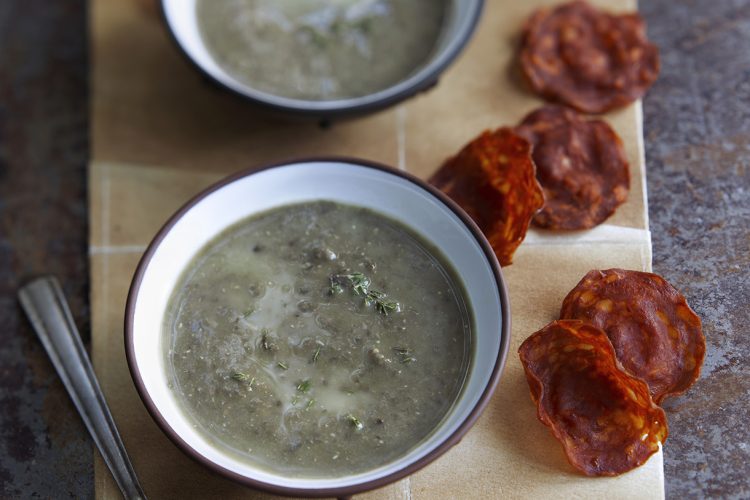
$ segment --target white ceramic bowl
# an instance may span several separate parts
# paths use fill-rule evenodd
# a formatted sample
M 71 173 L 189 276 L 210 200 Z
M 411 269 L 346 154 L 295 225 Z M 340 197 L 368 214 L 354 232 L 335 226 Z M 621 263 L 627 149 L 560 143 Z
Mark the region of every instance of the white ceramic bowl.
M 424 466 L 455 444 L 472 425 L 487 403 L 500 377 L 509 345 L 510 324 L 507 294 L 499 265 L 489 245 L 477 227 L 461 209 L 440 192 L 418 179 L 387 167 L 357 160 L 317 159 L 277 165 L 241 172 L 209 188 L 191 200 L 170 219 L 156 236 L 143 257 L 134 276 L 128 299 L 125 323 L 125 340 L 128 364 L 137 389 L 149 412 L 167 435 L 186 453 L 215 471 L 249 486 L 280 494 L 311 496 L 340 496 L 378 487 L 402 477 Z M 182 272 L 204 245 L 224 230 L 242 219 L 275 207 L 312 200 L 330 200 L 369 208 L 401 222 L 440 249 L 463 281 L 474 322 L 472 359 L 465 385 L 456 403 L 435 431 L 425 440 L 395 461 L 364 473 L 332 479 L 300 479 L 272 473 L 237 460 L 209 442 L 195 430 L 190 418 L 181 411 L 167 383 L 164 355 L 162 325 L 168 302 Z
M 482 11 L 484 0 L 450 0 L 446 20 L 436 47 L 431 56 L 424 64 L 402 80 L 389 87 L 361 97 L 331 100 L 309 100 L 289 98 L 258 90 L 237 79 L 220 65 L 207 48 L 201 37 L 197 17 L 196 0 L 161 0 L 162 10 L 167 27 L 176 43 L 189 60 L 203 73 L 221 86 L 263 106 L 279 111 L 318 118 L 327 118 L 342 115 L 366 113 L 394 104 L 436 84 L 440 75 L 459 54 L 473 34 Z

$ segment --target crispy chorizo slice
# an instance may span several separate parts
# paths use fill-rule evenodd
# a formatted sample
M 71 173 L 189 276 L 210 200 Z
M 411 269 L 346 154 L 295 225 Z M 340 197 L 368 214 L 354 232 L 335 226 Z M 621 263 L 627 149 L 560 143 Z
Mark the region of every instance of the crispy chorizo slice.
M 612 476 L 626 472 L 644 463 L 667 438 L 668 428 L 664 411 L 653 403 L 647 384 L 624 371 L 617 361 L 613 347 L 604 332 L 593 326 L 577 320 L 560 320 L 551 323 L 525 340 L 519 350 L 539 420 L 550 428 L 553 434 L 561 443 L 569 462 L 579 471 L 590 476 Z
M 516 130 L 532 144 L 532 154 L 537 170 L 537 178 L 544 190 L 545 206 L 533 219 L 535 225 L 545 228 L 571 230 L 591 228 L 603 222 L 627 199 L 630 185 L 629 167 L 622 141 L 615 131 L 603 120 L 587 120 L 572 109 L 559 106 L 543 106 L 526 116 Z
M 660 68 L 658 48 L 647 40 L 644 20 L 636 13 L 617 15 L 599 10 L 584 1 L 574 1 L 557 6 L 538 9 L 526 22 L 521 38 L 520 59 L 522 71 L 531 88 L 545 98 L 563 103 L 587 113 L 602 113 L 628 104 L 643 96 L 657 78 Z
M 588 322 L 604 331 L 614 346 L 618 359 L 627 371 L 645 381 L 649 386 L 653 399 L 659 404 L 666 397 L 683 393 L 698 379 L 705 354 L 705 342 L 700 319 L 689 306 L 684 296 L 665 280 L 657 274 L 619 269 L 591 270 L 564 299 L 560 315 L 560 319 L 576 319 Z
M 524 239 L 531 219 L 544 203 L 542 190 L 536 179 L 529 142 L 508 128 L 501 128 L 494 131 L 486 131 L 468 144 L 455 156 L 448 159 L 440 169 L 431 177 L 430 182 L 458 203 L 477 224 L 484 233 L 494 250 L 501 265 L 511 265 L 514 252 Z

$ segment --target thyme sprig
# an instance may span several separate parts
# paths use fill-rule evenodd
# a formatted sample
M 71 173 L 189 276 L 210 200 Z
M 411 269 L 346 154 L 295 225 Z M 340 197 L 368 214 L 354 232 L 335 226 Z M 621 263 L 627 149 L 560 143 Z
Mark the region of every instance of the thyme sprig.
M 345 276 L 349 281 L 351 283 L 353 291 L 358 295 L 365 296 L 368 294 L 369 287 L 371 283 L 370 279 L 362 273 L 358 272 L 355 272 Z
M 337 294 L 343 292 L 343 283 L 348 282 L 355 294 L 362 297 L 366 306 L 374 306 L 377 312 L 387 315 L 393 312 L 400 312 L 401 308 L 400 303 L 387 298 L 387 294 L 379 291 L 370 289 L 371 283 L 371 279 L 359 271 L 354 273 L 343 275 L 334 275 L 329 278 L 331 286 L 330 291 L 331 295 Z
M 368 307 L 374 304 L 377 311 L 385 315 L 387 315 L 392 312 L 400 312 L 400 305 L 397 301 L 389 300 L 385 293 L 372 290 L 369 290 L 365 296 L 365 303 Z

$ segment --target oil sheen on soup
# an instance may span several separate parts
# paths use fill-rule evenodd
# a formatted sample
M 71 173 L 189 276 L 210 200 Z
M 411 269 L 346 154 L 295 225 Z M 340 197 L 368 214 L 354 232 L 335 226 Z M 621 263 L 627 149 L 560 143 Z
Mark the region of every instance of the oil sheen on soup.
M 307 477 L 338 477 L 365 471 L 397 459 L 428 437 L 450 410 L 460 392 L 470 363 L 472 321 L 460 282 L 438 253 L 396 221 L 365 209 L 323 201 L 282 207 L 254 216 L 231 227 L 206 245 L 187 268 L 173 293 L 164 324 L 167 374 L 170 388 L 198 431 L 216 446 L 235 457 L 267 470 Z
M 240 81 L 260 91 L 286 97 L 311 100 L 327 100 L 363 96 L 396 84 L 426 62 L 436 47 L 442 28 L 446 10 L 446 0 L 198 0 L 197 6 L 200 32 L 208 50 L 222 67 Z

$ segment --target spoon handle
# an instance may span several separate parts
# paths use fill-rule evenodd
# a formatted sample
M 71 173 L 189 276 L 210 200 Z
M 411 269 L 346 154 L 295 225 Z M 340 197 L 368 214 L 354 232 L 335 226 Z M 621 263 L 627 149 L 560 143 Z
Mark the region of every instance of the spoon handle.
M 139 484 L 87 355 L 58 281 L 53 277 L 42 277 L 23 286 L 18 293 L 20 302 L 51 360 L 122 493 L 126 499 L 146 499 L 145 495 Z

